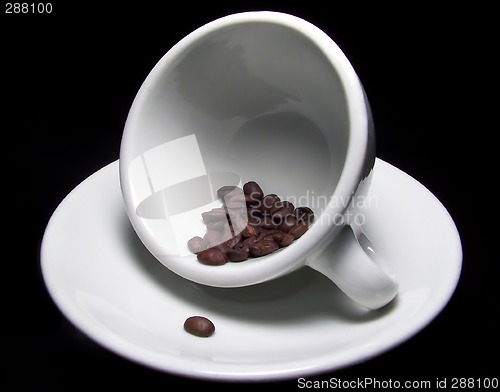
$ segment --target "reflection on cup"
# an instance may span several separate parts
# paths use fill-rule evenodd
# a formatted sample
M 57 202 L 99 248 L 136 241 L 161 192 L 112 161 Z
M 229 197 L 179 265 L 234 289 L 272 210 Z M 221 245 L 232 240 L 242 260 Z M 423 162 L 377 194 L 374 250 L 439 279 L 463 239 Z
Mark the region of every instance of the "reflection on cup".
M 163 239 L 170 254 L 184 256 L 191 255 L 186 245 L 187 241 L 197 233 L 204 231 L 205 227 L 201 220 L 201 213 L 220 206 L 220 201 L 216 193 L 217 189 L 224 185 L 242 186 L 239 176 L 234 173 L 226 172 L 207 172 L 195 134 L 191 134 L 162 144 L 151 149 L 138 156 L 129 164 L 128 175 L 133 193 L 134 209 L 137 217 L 141 219 L 155 237 Z

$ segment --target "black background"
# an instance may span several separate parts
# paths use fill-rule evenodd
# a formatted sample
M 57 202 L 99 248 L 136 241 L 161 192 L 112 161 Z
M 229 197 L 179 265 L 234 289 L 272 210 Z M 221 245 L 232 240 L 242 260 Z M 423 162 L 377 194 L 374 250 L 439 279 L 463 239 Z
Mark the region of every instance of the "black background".
M 490 188 L 495 182 L 495 154 L 486 153 L 499 129 L 490 105 L 482 104 L 484 97 L 478 86 L 494 92 L 489 66 L 495 47 L 487 43 L 490 10 L 465 4 L 449 9 L 419 3 L 402 7 L 336 2 L 236 2 L 209 2 L 197 4 L 153 5 L 143 1 L 131 3 L 54 2 L 51 15 L 6 14 L 2 7 L 1 47 L 3 180 L 3 208 L 6 213 L 3 251 L 2 368 L 1 384 L 12 379 L 17 386 L 30 385 L 54 390 L 79 386 L 130 387 L 135 386 L 164 388 L 213 385 L 224 389 L 235 385 L 206 382 L 162 373 L 131 362 L 105 350 L 74 328 L 60 313 L 46 291 L 40 274 L 39 255 L 42 236 L 49 218 L 63 198 L 86 177 L 118 158 L 121 133 L 132 101 L 146 75 L 167 50 L 192 30 L 214 19 L 235 12 L 253 10 L 274 10 L 292 13 L 317 25 L 333 38 L 352 62 L 370 99 L 377 132 L 377 156 L 407 172 L 434 193 L 452 215 L 461 236 L 464 255 L 462 277 L 449 304 L 428 327 L 401 345 L 365 363 L 308 378 L 318 380 L 376 377 L 381 380 L 431 380 L 455 377 L 498 377 L 499 307 L 496 243 L 487 236 L 494 232 L 496 192 Z M 296 379 L 268 384 L 297 389 Z M 254 388 L 258 385 L 246 384 L 238 388 Z

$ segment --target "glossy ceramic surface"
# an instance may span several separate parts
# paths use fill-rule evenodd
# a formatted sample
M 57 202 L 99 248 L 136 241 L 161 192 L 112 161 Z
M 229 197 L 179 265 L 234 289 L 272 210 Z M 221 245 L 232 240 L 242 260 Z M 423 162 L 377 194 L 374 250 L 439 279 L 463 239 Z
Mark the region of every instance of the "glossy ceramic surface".
M 372 204 L 363 207 L 367 219 L 366 232 L 377 245 L 377 251 L 390 265 L 400 284 L 399 294 L 391 304 L 379 311 L 370 311 L 354 303 L 321 274 L 305 267 L 284 277 L 254 286 L 238 288 L 214 288 L 193 283 L 164 268 L 147 250 L 132 229 L 123 205 L 119 182 L 118 162 L 114 162 L 95 173 L 73 190 L 61 203 L 51 218 L 44 235 L 41 252 L 41 265 L 44 281 L 55 303 L 72 323 L 101 345 L 133 361 L 159 370 L 196 378 L 219 380 L 273 380 L 306 376 L 339 368 L 371 358 L 403 342 L 426 326 L 444 307 L 453 293 L 460 275 L 462 260 L 460 237 L 451 218 L 441 203 L 422 185 L 395 167 L 377 159 L 369 195 Z M 184 320 L 191 315 L 202 315 L 211 319 L 217 328 L 211 338 L 198 338 L 183 331 Z

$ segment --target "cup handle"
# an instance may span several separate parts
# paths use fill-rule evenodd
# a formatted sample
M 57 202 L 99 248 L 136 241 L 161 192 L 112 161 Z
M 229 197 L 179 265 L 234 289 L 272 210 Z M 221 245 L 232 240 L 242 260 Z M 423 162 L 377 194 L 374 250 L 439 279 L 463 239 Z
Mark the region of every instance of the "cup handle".
M 312 260 L 308 260 L 307 265 L 323 274 L 333 281 L 344 293 L 356 302 L 369 309 L 378 309 L 390 303 L 398 293 L 398 284 L 393 276 L 387 272 L 379 254 L 375 253 L 367 237 L 362 233 L 356 237 L 351 226 L 346 225 L 322 253 Z

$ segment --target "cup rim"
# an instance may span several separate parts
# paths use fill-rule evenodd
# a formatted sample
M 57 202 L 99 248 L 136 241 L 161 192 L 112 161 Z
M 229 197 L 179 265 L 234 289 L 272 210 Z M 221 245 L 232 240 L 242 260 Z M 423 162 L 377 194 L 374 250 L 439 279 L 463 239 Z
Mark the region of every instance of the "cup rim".
M 343 215 L 358 186 L 363 179 L 368 146 L 368 123 L 369 111 L 361 83 L 352 65 L 343 52 L 333 39 L 314 24 L 291 14 L 273 11 L 249 11 L 224 16 L 207 23 L 188 34 L 170 49 L 153 67 L 140 88 L 130 109 L 125 125 L 120 148 L 119 170 L 120 174 L 120 183 L 127 213 L 138 236 L 151 253 L 164 265 L 178 274 L 194 282 L 221 287 L 238 287 L 263 282 L 292 271 L 305 264 L 308 257 L 318 245 L 329 242 L 342 226 L 333 224 L 335 217 Z M 290 249 L 286 248 L 267 256 L 263 263 L 256 261 L 239 263 L 227 263 L 222 269 L 197 263 L 195 268 L 191 268 L 184 257 L 160 257 L 162 243 L 150 233 L 135 213 L 131 200 L 131 190 L 127 179 L 125 163 L 130 161 L 128 157 L 130 149 L 127 145 L 127 134 L 134 128 L 133 123 L 138 116 L 142 101 L 150 88 L 175 59 L 186 49 L 207 35 L 218 30 L 243 23 L 273 23 L 292 29 L 309 38 L 321 51 L 339 75 L 347 104 L 349 123 L 349 137 L 344 165 L 340 177 L 329 202 L 317 220 L 303 236 L 293 244 L 294 257 L 290 258 Z M 336 197 L 345 202 L 336 203 Z M 326 215 L 329 219 L 321 219 Z

